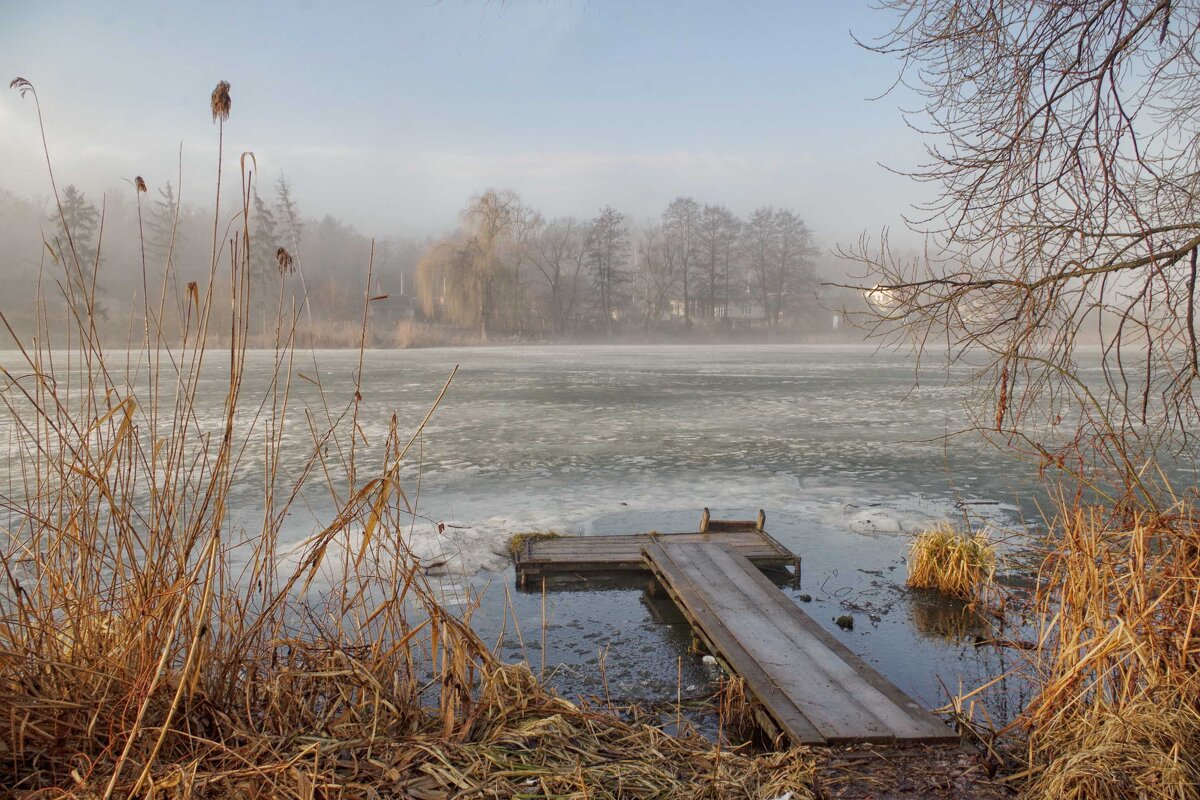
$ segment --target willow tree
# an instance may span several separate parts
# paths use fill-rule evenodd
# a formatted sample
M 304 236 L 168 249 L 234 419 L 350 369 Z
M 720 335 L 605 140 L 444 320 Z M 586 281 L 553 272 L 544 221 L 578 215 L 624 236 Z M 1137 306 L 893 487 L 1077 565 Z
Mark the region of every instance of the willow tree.
M 518 196 L 510 190 L 489 189 L 481 194 L 473 197 L 462 215 L 471 265 L 471 278 L 475 284 L 474 293 L 478 302 L 477 321 L 480 338 L 487 339 L 489 322 L 496 313 L 497 284 L 504 279 L 505 255 L 511 252 L 510 248 L 529 230 L 528 215 Z
M 422 311 L 429 319 L 462 326 L 471 326 L 476 324 L 479 304 L 475 292 L 477 283 L 471 274 L 470 256 L 464 243 L 456 239 L 447 239 L 432 244 L 423 252 L 416 266 L 417 292 Z
M 951 359 L 971 359 L 976 369 L 978 424 L 1037 457 L 1043 467 L 1114 468 L 1129 491 L 1144 491 L 1138 471 L 1166 440 L 1186 445 L 1199 419 L 1195 395 L 1200 366 L 1196 327 L 1197 249 L 1200 245 L 1200 62 L 1197 58 L 1200 4 L 1178 0 L 1027 0 L 1002 4 L 984 0 L 886 0 L 877 4 L 896 20 L 891 32 L 866 46 L 901 60 L 901 80 L 925 99 L 912 124 L 928 133 L 928 159 L 910 174 L 937 191 L 911 224 L 929 243 L 922 257 L 899 258 L 882 242 L 864 241 L 851 253 L 869 268 L 863 287 L 876 299 L 874 329 L 879 336 L 908 338 L 923 350 L 932 341 L 948 345 Z M 1077 366 L 1079 344 L 1087 339 L 1100 346 L 1098 378 L 1087 377 Z

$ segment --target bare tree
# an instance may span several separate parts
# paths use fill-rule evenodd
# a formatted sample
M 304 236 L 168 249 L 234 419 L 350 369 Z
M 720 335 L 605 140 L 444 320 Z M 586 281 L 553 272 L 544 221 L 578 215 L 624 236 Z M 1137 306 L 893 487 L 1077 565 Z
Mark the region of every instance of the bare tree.
M 852 254 L 869 268 L 863 288 L 884 293 L 890 302 L 876 305 L 875 332 L 912 338 L 922 347 L 932 338 L 950 343 L 952 358 L 967 352 L 987 354 L 977 373 L 979 424 L 1033 454 L 1045 466 L 1075 463 L 1117 467 L 1128 487 L 1141 487 L 1138 459 L 1174 433 L 1186 442 L 1199 418 L 1194 391 L 1200 373 L 1195 311 L 1200 219 L 1200 63 L 1197 59 L 1200 5 L 1174 0 L 1103 2 L 1040 0 L 999 4 L 985 0 L 887 0 L 878 4 L 897 18 L 891 33 L 868 46 L 901 59 L 902 77 L 924 96 L 925 105 L 912 122 L 930 135 L 929 161 L 911 174 L 937 188 L 937 197 L 911 225 L 929 242 L 924 257 L 897 259 L 883 242 L 862 241 Z M 1102 345 L 1101 380 L 1088 382 L 1076 368 L 1076 345 L 1087 336 Z
M 730 273 L 733 266 L 736 241 L 738 237 L 741 223 L 726 207 L 715 205 L 705 205 L 701 213 L 698 230 L 700 264 L 703 271 L 706 301 L 702 310 L 705 316 L 712 318 L 719 314 L 724 319 L 727 315 Z
M 785 312 L 794 306 L 796 298 L 813 293 L 815 286 L 812 264 L 816 252 L 811 233 L 804 222 L 792 210 L 761 207 L 752 213 L 743 229 L 744 238 L 743 245 L 748 273 L 756 288 L 766 322 L 771 327 L 778 325 Z
M 625 267 L 629 252 L 629 239 L 623 215 L 607 205 L 591 223 L 587 237 L 586 258 L 597 293 L 600 310 L 604 318 L 606 331 L 611 335 L 615 312 L 623 296 L 623 287 L 628 278 Z
M 550 295 L 551 317 L 554 334 L 561 335 L 566 331 L 569 321 L 573 318 L 578 296 L 579 277 L 583 267 L 585 255 L 585 229 L 575 218 L 566 217 L 552 220 L 541 228 L 534 239 L 529 252 L 530 260 L 546 280 Z
M 651 224 L 642 229 L 637 247 L 634 274 L 634 290 L 647 330 L 659 323 L 670 309 L 670 297 L 677 283 L 673 262 L 667 255 L 662 226 Z
M 672 201 L 662 216 L 663 232 L 664 254 L 670 265 L 671 272 L 678 274 L 682 280 L 683 300 L 683 310 L 685 326 L 691 327 L 691 309 L 690 276 L 699 248 L 698 226 L 701 210 L 699 204 L 691 197 L 680 197 Z
M 806 223 L 790 209 L 779 209 L 775 215 L 775 225 L 778 238 L 778 247 L 774 271 L 768 271 L 767 295 L 772 301 L 773 325 L 778 325 L 781 317 L 787 311 L 796 312 L 808 304 L 803 300 L 815 298 L 816 281 L 814 276 L 813 261 L 817 251 L 812 234 Z

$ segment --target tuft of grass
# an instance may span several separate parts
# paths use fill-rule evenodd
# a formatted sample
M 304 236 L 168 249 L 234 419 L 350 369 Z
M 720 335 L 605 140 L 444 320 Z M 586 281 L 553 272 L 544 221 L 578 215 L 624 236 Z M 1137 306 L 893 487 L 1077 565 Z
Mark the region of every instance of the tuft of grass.
M 555 531 L 545 530 L 547 531 L 539 531 L 519 532 L 513 535 L 509 540 L 507 544 L 507 550 L 511 557 L 515 560 L 524 547 L 526 543 L 530 542 L 566 538 L 565 535 Z
M 965 535 L 948 523 L 939 524 L 918 534 L 914 539 L 909 549 L 907 585 L 915 588 L 934 589 L 947 596 L 963 600 L 974 601 L 982 599 L 993 578 L 996 560 L 994 546 L 985 532 Z

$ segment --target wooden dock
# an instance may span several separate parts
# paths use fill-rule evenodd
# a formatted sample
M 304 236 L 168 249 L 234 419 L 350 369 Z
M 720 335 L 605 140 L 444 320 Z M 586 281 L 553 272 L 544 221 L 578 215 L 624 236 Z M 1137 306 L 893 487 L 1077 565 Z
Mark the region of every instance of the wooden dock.
M 695 538 L 700 534 L 691 534 L 689 539 L 661 536 L 642 544 L 645 563 L 691 623 L 696 634 L 729 672 L 742 677 L 760 723 L 772 734 L 782 734 L 795 743 L 819 745 L 858 742 L 902 744 L 960 741 L 958 735 L 835 639 L 784 594 L 742 552 L 720 540 Z
M 568 537 L 526 541 L 514 559 L 518 585 L 527 589 L 538 579 L 555 575 L 598 573 L 643 572 L 648 568 L 643 558 L 643 548 L 655 542 L 678 544 L 720 544 L 728 547 L 761 569 L 794 570 L 794 576 L 799 574 L 800 558 L 769 535 L 764 528 L 765 518 L 761 511 L 757 520 L 711 520 L 705 508 L 699 531 L 686 533 L 655 533 Z

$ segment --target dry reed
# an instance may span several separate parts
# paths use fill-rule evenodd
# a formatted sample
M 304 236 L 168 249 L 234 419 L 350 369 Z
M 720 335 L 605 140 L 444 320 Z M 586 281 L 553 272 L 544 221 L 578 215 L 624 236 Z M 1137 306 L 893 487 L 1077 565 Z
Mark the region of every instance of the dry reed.
M 973 602 L 983 598 L 992 582 L 996 562 L 994 546 L 985 532 L 970 534 L 961 533 L 948 523 L 941 523 L 918 534 L 911 543 L 909 552 L 907 585 L 916 588 L 934 589 L 950 597 Z
M 1102 800 L 1131 797 L 1179 800 L 1200 798 L 1200 536 L 1193 507 L 1182 502 L 1169 513 L 1137 514 L 1118 520 L 1098 509 L 1063 506 L 1055 528 L 1056 538 L 1044 569 L 1040 606 L 1042 647 L 1037 665 L 1040 692 L 1022 716 L 1027 729 L 1031 780 L 1027 788 L 1030 797 Z
M 515 560 L 526 544 L 531 542 L 552 540 L 553 539 L 563 538 L 564 535 L 555 531 L 550 531 L 537 531 L 519 532 L 510 537 L 507 543 L 506 548 L 510 556 Z

